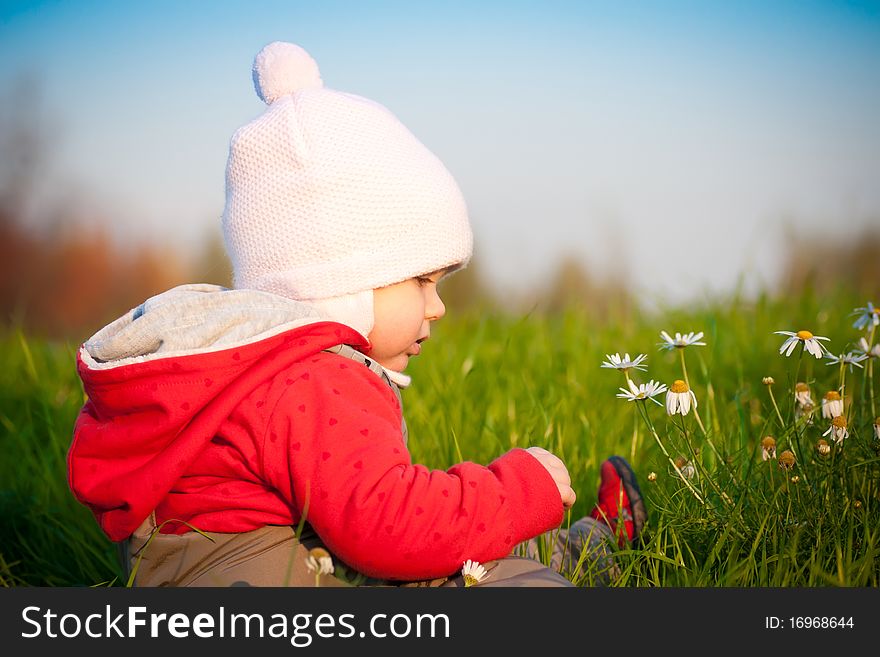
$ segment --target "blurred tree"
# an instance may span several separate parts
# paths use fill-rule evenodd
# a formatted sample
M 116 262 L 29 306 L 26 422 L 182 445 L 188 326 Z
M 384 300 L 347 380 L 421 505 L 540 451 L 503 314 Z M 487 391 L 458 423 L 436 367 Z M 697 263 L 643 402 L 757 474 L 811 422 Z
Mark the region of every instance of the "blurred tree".
M 780 292 L 789 295 L 815 294 L 820 295 L 832 294 L 842 286 L 875 303 L 879 302 L 880 284 L 880 220 L 871 222 L 872 227 L 854 236 L 846 238 L 830 238 L 826 236 L 819 238 L 803 237 L 793 233 L 788 236 L 788 247 L 780 280 Z
M 621 283 L 616 276 L 605 280 L 596 280 L 587 270 L 582 259 L 571 254 L 560 259 L 556 272 L 541 294 L 537 308 L 551 314 L 559 314 L 572 309 L 578 309 L 587 312 L 598 321 L 608 321 L 611 317 L 616 321 L 624 319 L 631 313 L 634 302 L 625 282 Z
M 86 230 L 72 203 L 60 201 L 50 210 L 45 203 L 33 203 L 40 191 L 37 184 L 46 168 L 44 147 L 50 127 L 42 117 L 39 89 L 33 78 L 25 74 L 0 95 L 0 200 L 0 325 L 21 327 L 31 333 L 56 338 L 82 339 L 101 326 L 154 294 L 185 281 L 187 273 L 179 256 L 168 248 L 145 243 L 123 248 L 113 240 L 104 227 Z M 111 222 L 89 221 L 93 225 L 108 226 Z

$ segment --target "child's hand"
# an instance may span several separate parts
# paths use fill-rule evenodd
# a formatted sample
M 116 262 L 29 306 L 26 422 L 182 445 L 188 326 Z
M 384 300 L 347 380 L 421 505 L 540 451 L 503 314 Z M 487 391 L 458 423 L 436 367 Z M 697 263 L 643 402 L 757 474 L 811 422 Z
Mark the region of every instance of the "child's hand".
M 538 447 L 532 447 L 525 449 L 543 465 L 553 479 L 557 486 L 565 509 L 572 507 L 576 499 L 576 494 L 570 485 L 571 481 L 569 473 L 563 461 L 545 449 Z

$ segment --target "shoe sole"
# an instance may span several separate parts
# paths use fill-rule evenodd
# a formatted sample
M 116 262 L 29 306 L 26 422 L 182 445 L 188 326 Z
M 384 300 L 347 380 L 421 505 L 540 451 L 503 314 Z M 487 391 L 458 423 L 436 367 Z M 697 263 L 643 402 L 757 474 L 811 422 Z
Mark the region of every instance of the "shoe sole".
M 632 542 L 635 542 L 639 537 L 647 519 L 646 508 L 633 470 L 626 460 L 622 457 L 618 456 L 612 456 L 608 460 L 614 468 L 624 487 L 624 490 L 629 500 L 632 509 L 633 521 L 633 535 Z

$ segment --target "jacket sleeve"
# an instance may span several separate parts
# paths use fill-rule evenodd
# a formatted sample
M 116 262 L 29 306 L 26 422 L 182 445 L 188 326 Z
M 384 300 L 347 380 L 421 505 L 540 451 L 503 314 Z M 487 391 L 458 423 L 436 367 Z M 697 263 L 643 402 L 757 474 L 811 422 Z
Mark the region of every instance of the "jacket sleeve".
M 370 370 L 332 358 L 322 360 L 307 380 L 299 379 L 282 395 L 271 418 L 264 447 L 263 474 L 302 518 L 302 514 L 332 552 L 348 565 L 369 576 L 387 579 L 412 580 L 446 576 L 458 571 L 466 559 L 485 561 L 507 556 L 516 544 L 560 525 L 564 508 L 555 483 L 542 465 L 523 449 L 513 449 L 485 466 L 464 461 L 444 471 L 413 464 L 401 436 L 401 409 L 393 392 Z

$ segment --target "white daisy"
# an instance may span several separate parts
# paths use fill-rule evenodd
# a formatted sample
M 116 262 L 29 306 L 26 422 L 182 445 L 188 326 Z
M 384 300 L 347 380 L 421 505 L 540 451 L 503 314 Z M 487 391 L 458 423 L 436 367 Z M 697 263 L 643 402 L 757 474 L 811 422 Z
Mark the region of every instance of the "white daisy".
M 798 382 L 795 387 L 795 395 L 797 403 L 801 406 L 813 405 L 811 394 L 809 388 L 805 382 Z
M 822 400 L 822 417 L 828 419 L 843 415 L 844 408 L 844 404 L 840 394 L 836 391 L 833 390 L 826 393 Z
M 485 568 L 477 561 L 467 560 L 463 565 L 462 571 L 462 576 L 464 580 L 465 587 L 470 587 L 479 583 L 486 578 L 488 574 Z
M 817 449 L 818 453 L 822 456 L 827 456 L 830 452 L 831 448 L 827 441 L 823 439 L 819 439 L 817 443 Z
M 841 415 L 833 418 L 830 427 L 821 435 L 825 436 L 830 433 L 832 438 L 839 443 L 846 439 L 848 437 L 847 424 L 845 416 Z
M 630 354 L 626 353 L 622 359 L 618 352 L 612 355 L 606 355 L 606 360 L 602 363 L 601 367 L 606 368 L 611 368 L 626 371 L 633 369 L 647 371 L 647 368 L 640 365 L 647 359 L 646 354 L 640 354 L 634 359 L 630 359 Z
M 864 368 L 860 363 L 868 358 L 868 354 L 859 354 L 855 352 L 851 352 L 847 354 L 842 354 L 835 356 L 829 353 L 825 356 L 829 361 L 827 365 L 850 365 L 850 372 L 853 372 L 853 366 Z
M 700 341 L 705 333 L 701 332 L 697 333 L 692 332 L 685 334 L 676 332 L 674 339 L 665 331 L 661 331 L 660 334 L 664 341 L 657 344 L 663 349 L 671 350 L 678 348 L 684 348 L 688 346 L 705 346 L 706 343 Z
M 762 460 L 766 461 L 776 458 L 776 440 L 771 436 L 767 436 L 761 440 L 762 452 Z
M 853 325 L 853 327 L 857 329 L 865 329 L 872 325 L 875 327 L 880 325 L 880 307 L 874 307 L 872 303 L 868 301 L 866 307 L 854 309 L 853 314 L 859 315 Z
M 621 392 L 616 395 L 619 398 L 623 398 L 629 401 L 643 401 L 649 399 L 659 405 L 663 405 L 653 397 L 667 391 L 667 385 L 651 380 L 646 384 L 644 383 L 637 386 L 631 380 L 627 380 L 630 390 L 620 387 Z
M 873 423 L 875 438 L 880 441 L 880 417 L 877 417 L 874 421 L 874 425 Z
M 679 413 L 683 416 L 687 415 L 691 408 L 691 403 L 695 409 L 698 404 L 695 395 L 689 388 L 686 382 L 682 380 L 675 380 L 667 392 L 666 401 L 666 406 L 667 414 L 671 416 Z
M 334 570 L 332 559 L 329 553 L 322 548 L 317 547 L 310 550 L 306 562 L 307 569 L 317 575 L 326 574 L 332 574 Z
M 868 342 L 865 337 L 860 337 L 858 344 L 857 351 L 860 355 L 864 355 L 867 358 L 880 358 L 880 342 L 871 346 Z
M 816 336 L 808 330 L 800 330 L 796 332 L 784 331 L 776 331 L 773 333 L 789 336 L 783 344 L 779 351 L 780 354 L 784 353 L 787 357 L 791 355 L 798 343 L 802 343 L 804 348 L 818 359 L 823 356 L 823 352 L 828 350 L 818 341 L 822 340 L 828 341 L 830 338 L 822 336 Z

